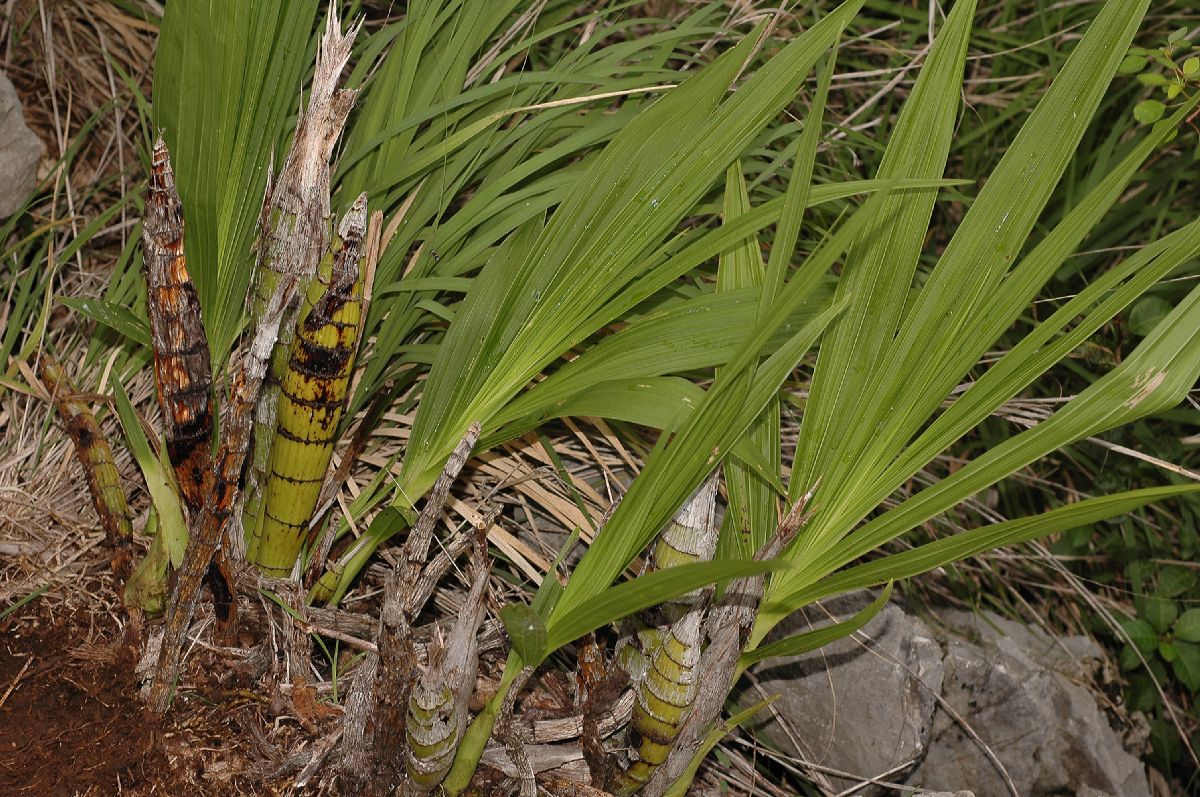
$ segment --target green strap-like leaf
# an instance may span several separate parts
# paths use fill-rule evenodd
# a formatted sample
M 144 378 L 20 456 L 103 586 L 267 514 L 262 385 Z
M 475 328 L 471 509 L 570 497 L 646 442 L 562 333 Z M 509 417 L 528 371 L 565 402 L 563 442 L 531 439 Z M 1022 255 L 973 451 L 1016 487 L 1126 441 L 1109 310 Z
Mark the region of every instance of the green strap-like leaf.
M 179 493 L 174 481 L 173 469 L 154 453 L 146 436 L 140 420 L 119 380 L 114 373 L 111 383 L 115 406 L 131 451 L 143 475 L 155 510 L 159 519 L 159 535 L 173 565 L 180 566 L 188 539 L 188 529 L 185 521 Z M 165 445 L 162 449 L 165 455 Z
M 223 362 L 239 330 L 252 259 L 251 251 L 270 164 L 289 116 L 294 113 L 302 79 L 312 59 L 309 47 L 318 8 L 317 0 L 198 0 L 168 4 L 157 48 L 153 101 L 155 120 L 169 146 L 186 219 L 188 264 L 199 294 L 214 362 Z
M 704 396 L 704 400 L 670 441 L 656 448 L 607 523 L 607 534 L 600 534 L 577 566 L 560 604 L 560 610 L 586 604 L 590 596 L 607 587 L 668 519 L 702 480 L 732 448 L 826 326 L 845 306 L 837 305 L 815 319 L 761 365 L 757 365 L 764 345 L 781 321 L 799 306 L 807 295 L 804 281 L 793 279 Z M 822 272 L 829 268 L 872 217 L 889 193 L 883 191 L 873 196 L 810 260 L 811 267 Z
M 793 580 L 803 585 L 817 573 L 843 565 L 944 511 L 1031 462 L 1060 447 L 1171 406 L 1179 402 L 1200 376 L 1200 348 L 1197 338 L 1200 327 L 1200 288 L 1195 288 L 1121 364 L 1101 378 L 1043 422 L 1000 443 L 944 479 L 862 526 L 824 556 L 802 564 Z M 1200 254 L 1200 220 L 1149 248 L 1159 251 L 1164 271 Z M 1066 354 L 1059 342 L 1059 356 Z
M 842 419 L 809 439 L 816 450 L 807 450 L 802 429 L 801 454 L 810 479 L 823 478 L 816 500 L 821 508 L 790 556 L 802 560 L 798 568 L 772 580 L 767 589 L 768 600 L 800 590 L 865 545 L 872 549 L 907 529 L 912 518 L 933 516 L 1031 460 L 1074 438 L 1073 434 L 1101 426 L 1070 421 L 1100 410 L 1093 397 L 1052 425 L 1023 442 L 1020 435 L 949 478 L 857 531 L 852 549 L 838 543 L 897 483 L 879 478 L 908 442 L 925 425 L 982 352 L 993 343 L 998 320 L 985 312 L 989 302 L 999 302 L 1000 284 L 1026 240 L 1101 99 L 1145 9 L 1145 2 L 1108 2 L 1102 10 L 985 185 L 905 316 L 877 369 L 853 402 L 829 410 Z M 781 616 L 773 611 L 760 614 L 755 634 L 761 635 Z M 1172 359 L 1169 345 L 1155 354 Z M 1166 390 L 1155 395 L 1160 400 L 1174 394 Z M 1107 396 L 1118 405 L 1130 399 Z
M 754 649 L 742 655 L 739 665 L 742 669 L 769 658 L 800 655 L 826 646 L 859 630 L 874 618 L 891 597 L 893 584 L 890 580 L 878 597 L 848 620 L 794 635 Z
M 697 562 L 659 570 L 608 588 L 591 598 L 585 606 L 554 612 L 548 625 L 546 645 L 541 657 L 526 663 L 535 664 L 552 652 L 587 633 L 635 612 L 643 610 L 718 581 L 762 574 L 778 568 L 780 563 L 769 561 L 740 560 L 728 560 L 717 562 Z
M 851 0 L 800 36 L 726 98 L 727 89 L 752 52 L 759 30 L 656 102 L 623 129 L 589 167 L 587 175 L 557 209 L 492 310 L 500 323 L 483 339 L 451 327 L 429 377 L 412 432 L 413 443 L 402 465 L 407 493 L 421 493 L 436 474 L 468 418 L 487 422 L 531 377 L 563 351 L 593 333 L 592 315 L 638 275 L 629 269 L 652 251 L 709 187 L 714 166 L 723 169 L 790 98 L 800 80 L 861 5 L 862 0 Z M 675 136 L 660 135 L 665 127 L 677 131 Z
M 1200 485 L 1188 484 L 1144 489 L 1087 499 L 1031 517 L 1007 521 L 957 533 L 912 549 L 859 565 L 826 577 L 816 583 L 781 600 L 781 604 L 770 608 L 776 612 L 790 611 L 824 597 L 914 576 L 986 551 L 1031 540 L 1109 519 L 1154 502 L 1198 491 Z
M 865 467 L 860 452 L 875 437 L 864 427 L 882 412 L 871 400 L 882 375 L 893 366 L 887 353 L 904 318 L 903 314 L 936 199 L 936 190 L 893 195 L 876 220 L 852 245 L 835 296 L 849 298 L 850 305 L 822 342 L 801 429 L 788 497 L 794 502 L 820 478 L 822 482 L 818 495 L 822 500 L 831 490 L 842 490 L 846 471 Z M 943 175 L 960 103 L 960 89 L 975 2 L 958 2 L 940 33 L 893 130 L 877 176 L 882 179 L 934 179 Z M 816 526 L 798 543 L 803 549 L 818 542 L 822 529 Z
M 727 459 L 724 464 L 724 476 L 727 489 L 728 504 L 721 529 L 718 558 L 751 558 L 774 530 L 778 521 L 777 496 L 773 483 L 781 469 L 779 401 L 772 397 L 762 412 L 752 423 L 740 443 L 750 448 L 767 463 L 766 479 L 736 459 Z M 766 292 L 766 271 L 756 235 L 750 235 L 738 246 L 723 252 L 718 265 L 717 280 L 718 294 L 739 289 L 758 288 L 760 293 Z M 724 199 L 724 219 L 727 224 L 750 210 L 750 201 L 740 163 L 735 161 L 727 171 Z M 759 318 L 761 305 L 768 297 L 762 296 L 754 308 L 754 319 Z M 788 197 L 793 204 L 800 199 Z M 804 179 L 808 175 L 797 175 L 797 179 Z

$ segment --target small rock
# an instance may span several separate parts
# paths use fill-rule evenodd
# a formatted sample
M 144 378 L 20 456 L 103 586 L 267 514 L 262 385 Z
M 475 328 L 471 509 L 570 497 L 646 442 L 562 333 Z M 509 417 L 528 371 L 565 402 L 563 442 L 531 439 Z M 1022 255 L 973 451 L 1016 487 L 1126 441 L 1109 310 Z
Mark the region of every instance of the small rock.
M 869 646 L 850 637 L 807 655 L 766 661 L 753 670 L 765 694 L 780 694 L 773 707 L 790 727 L 783 729 L 765 712 L 761 714 L 770 720 L 761 728 L 771 741 L 806 760 L 842 772 L 896 782 L 925 755 L 936 703 L 943 684 L 942 650 L 927 625 L 890 603 L 859 632 L 871 640 Z M 870 594 L 858 593 L 823 602 L 826 609 L 840 618 L 847 618 L 870 602 Z M 809 629 L 799 615 L 776 630 L 781 637 Z M 829 780 L 838 791 L 853 787 L 860 782 L 829 776 Z M 761 698 L 754 691 L 743 696 L 744 705 L 751 705 Z M 880 794 L 878 787 L 865 786 L 854 794 Z M 815 625 L 825 621 L 824 613 L 809 612 Z
M 1114 795 L 1093 788 L 1089 786 L 1083 786 L 1077 793 L 1076 797 L 1114 797 Z
M 17 93 L 12 83 L 4 73 L 0 71 L 0 220 L 9 217 L 23 206 L 36 186 L 38 165 L 44 151 L 43 143 L 26 125 Z

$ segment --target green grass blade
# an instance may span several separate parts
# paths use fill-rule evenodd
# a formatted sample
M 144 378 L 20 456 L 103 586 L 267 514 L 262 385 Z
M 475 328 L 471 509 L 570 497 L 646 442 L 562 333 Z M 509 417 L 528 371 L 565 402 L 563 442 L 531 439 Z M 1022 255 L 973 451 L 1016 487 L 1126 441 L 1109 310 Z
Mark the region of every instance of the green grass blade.
M 950 476 L 879 517 L 873 519 L 795 577 L 796 591 L 812 584 L 816 570 L 830 571 L 925 521 L 1026 464 L 1066 444 L 1175 405 L 1200 378 L 1200 346 L 1196 346 L 1200 317 L 1200 289 L 1195 289 L 1122 364 L 1088 388 L 1046 421 L 1001 443 Z M 768 614 L 762 625 L 778 619 L 778 615 Z
M 821 556 L 797 569 L 794 581 L 809 584 L 819 569 L 838 567 L 916 526 L 1048 453 L 1074 441 L 1132 421 L 1178 403 L 1200 375 L 1200 346 L 1196 346 L 1196 323 L 1200 323 L 1200 288 L 1193 290 L 1119 366 L 1106 374 L 1041 424 L 1003 441 L 950 476 L 861 527 L 836 547 L 836 558 L 831 562 Z M 1134 259 L 1136 265 L 1155 260 L 1159 267 L 1150 272 L 1160 274 L 1200 254 L 1200 221 L 1147 248 L 1150 253 Z M 1017 364 L 1040 351 L 1036 337 L 1021 342 L 1011 354 Z M 1137 293 L 1136 285 L 1128 287 L 1098 317 L 1108 318 L 1113 304 L 1118 307 Z M 1051 350 L 1043 369 L 1070 350 L 1060 340 Z M 986 374 L 980 384 L 986 389 Z
M 795 161 L 784 199 L 779 221 L 769 255 L 761 300 L 762 310 L 766 311 L 782 286 L 795 251 L 804 215 L 814 188 L 812 180 L 823 117 L 836 60 L 836 48 L 821 69 L 818 85 L 802 134 L 798 137 Z

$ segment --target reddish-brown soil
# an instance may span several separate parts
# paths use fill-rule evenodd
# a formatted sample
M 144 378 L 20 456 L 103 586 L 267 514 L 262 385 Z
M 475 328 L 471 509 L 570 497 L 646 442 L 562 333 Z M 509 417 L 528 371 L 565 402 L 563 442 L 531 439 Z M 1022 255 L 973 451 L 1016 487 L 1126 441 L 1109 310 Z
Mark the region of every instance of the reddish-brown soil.
M 132 649 L 119 639 L 105 638 L 102 631 L 71 622 L 38 618 L 15 623 L 5 631 L 0 647 L 0 695 L 8 694 L 0 709 L 0 794 L 51 797 L 91 794 L 112 794 L 151 780 L 164 768 L 166 757 L 156 746 L 156 726 L 134 694 Z
M 236 696 L 244 691 L 217 688 L 215 679 L 193 678 L 197 690 L 179 694 L 167 718 L 160 720 L 146 710 L 138 696 L 133 672 L 136 648 L 105 614 L 52 618 L 45 613 L 29 611 L 0 625 L 0 795 L 7 797 L 108 797 L 112 795 L 232 795 L 276 793 L 280 784 L 260 779 L 280 753 L 249 727 L 264 728 L 259 705 Z M 216 661 L 197 666 L 201 672 L 218 670 Z

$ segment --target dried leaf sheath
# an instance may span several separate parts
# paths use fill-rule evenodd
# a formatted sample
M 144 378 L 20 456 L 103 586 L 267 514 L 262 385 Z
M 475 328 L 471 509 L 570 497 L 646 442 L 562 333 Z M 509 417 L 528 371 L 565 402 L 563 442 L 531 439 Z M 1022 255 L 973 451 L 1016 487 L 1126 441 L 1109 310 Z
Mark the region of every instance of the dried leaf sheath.
M 478 664 L 477 634 L 486 610 L 486 592 L 489 574 L 485 536 L 480 534 L 473 553 L 473 584 L 444 646 L 431 652 L 428 668 L 414 684 L 410 694 L 406 731 L 408 747 L 406 793 L 411 795 L 428 794 L 440 784 L 449 770 L 466 727 L 469 700 L 474 689 Z
M 282 379 L 278 408 L 278 425 L 271 451 L 261 539 L 256 546 L 256 562 L 269 575 L 285 577 L 290 573 L 302 546 L 332 454 L 334 439 L 348 392 L 360 327 L 363 286 L 360 261 L 366 218 L 366 195 L 361 195 L 345 216 L 326 256 L 329 261 L 309 287 L 306 303 L 290 349 L 288 368 Z
M 733 580 L 705 620 L 704 636 L 708 641 L 699 665 L 702 676 L 690 709 L 675 738 L 671 750 L 663 764 L 656 768 L 640 793 L 644 797 L 662 797 L 686 770 L 708 732 L 717 722 L 739 671 L 739 660 L 753 625 L 763 593 L 764 576 L 759 575 Z M 754 556 L 760 561 L 776 558 L 812 516 L 806 510 L 815 490 L 815 484 L 795 505 L 779 524 L 774 535 Z
M 295 281 L 285 280 L 278 286 L 231 387 L 227 418 L 223 426 L 221 447 L 213 467 L 206 472 L 203 493 L 206 497 L 198 521 L 192 524 L 192 532 L 170 601 L 164 635 L 150 693 L 150 706 L 159 713 L 166 710 L 178 669 L 183 640 L 196 608 L 201 582 L 222 540 L 228 538 L 231 517 L 239 494 L 239 480 L 245 461 L 253 418 L 253 409 L 265 375 L 284 309 L 294 301 L 297 291 Z
M 105 530 L 112 569 L 123 583 L 132 572 L 132 525 L 128 506 L 110 446 L 91 411 L 84 402 L 72 398 L 75 388 L 60 366 L 44 356 L 39 359 L 39 375 L 49 391 L 56 408 L 74 445 L 77 457 L 83 468 L 86 482 L 95 508 Z
M 191 520 L 195 522 L 204 500 L 204 478 L 210 467 L 213 417 L 212 379 L 209 348 L 197 292 L 187 269 L 183 213 L 166 144 L 160 135 L 155 144 L 142 234 L 144 274 L 147 285 L 147 306 L 154 352 L 156 391 L 163 414 L 167 451 Z M 232 576 L 223 551 L 208 573 L 222 634 L 233 620 Z
M 363 671 L 370 673 L 353 694 L 343 721 L 343 762 L 339 768 L 350 793 L 391 794 L 397 784 L 407 777 L 407 724 L 410 696 L 414 683 L 420 676 L 411 632 L 410 618 L 419 614 L 430 593 L 421 593 L 415 576 L 425 564 L 434 526 L 440 518 L 451 488 L 480 434 L 480 425 L 472 422 L 466 434 L 447 461 L 444 471 L 435 483 L 405 544 L 401 561 L 394 564 L 386 580 L 376 636 L 378 652 L 367 656 Z M 477 548 L 477 565 L 485 550 L 481 539 Z M 446 653 L 457 649 L 452 639 Z
M 656 539 L 647 562 L 647 571 L 654 571 L 714 558 L 720 531 L 715 521 L 715 508 L 720 476 L 717 469 L 698 487 L 662 530 Z M 646 612 L 622 622 L 622 636 L 617 645 L 617 662 L 630 676 L 632 682 L 638 683 L 646 673 L 657 648 L 668 632 L 670 626 L 701 603 L 705 594 L 698 590 L 664 602 L 653 612 Z
M 616 775 L 610 790 L 622 797 L 638 792 L 667 759 L 696 695 L 701 651 L 701 629 L 707 593 L 699 589 L 664 603 L 655 611 L 626 621 L 617 649 L 617 662 L 630 676 L 637 698 L 629 730 L 631 751 L 628 766 Z M 656 538 L 647 566 L 652 571 L 713 559 L 720 533 L 715 518 L 715 507 L 721 472 L 717 469 L 698 487 Z
M 148 196 L 142 234 L 144 270 L 147 287 L 147 305 L 152 337 L 157 395 L 164 417 L 164 428 L 168 454 L 185 502 L 194 518 L 204 500 L 202 489 L 204 476 L 209 464 L 213 420 L 212 379 L 208 341 L 203 326 L 198 296 L 187 269 L 184 247 L 184 220 L 167 149 L 160 136 L 154 146 Z
M 343 35 L 335 14 L 331 13 L 320 45 L 308 105 L 303 112 L 282 169 L 269 187 L 262 213 L 252 299 L 252 322 L 258 325 L 277 286 L 283 278 L 297 280 L 299 292 L 304 292 L 315 274 L 328 240 L 328 220 L 331 214 L 329 161 L 332 149 L 343 128 L 357 92 L 337 88 L 339 77 L 349 58 L 358 29 L 356 24 Z M 281 323 L 266 385 L 257 402 L 253 457 L 247 480 L 244 525 L 249 533 L 247 556 L 255 559 L 271 450 L 275 431 L 280 383 L 288 362 L 296 308 L 288 308 Z
M 657 570 L 712 559 L 717 549 L 719 530 L 715 522 L 716 497 L 719 483 L 719 471 L 714 471 L 705 482 L 700 485 L 671 521 L 666 525 L 656 541 L 651 558 L 651 570 Z M 670 603 L 690 609 L 700 597 L 700 592 L 693 592 L 675 599 Z

